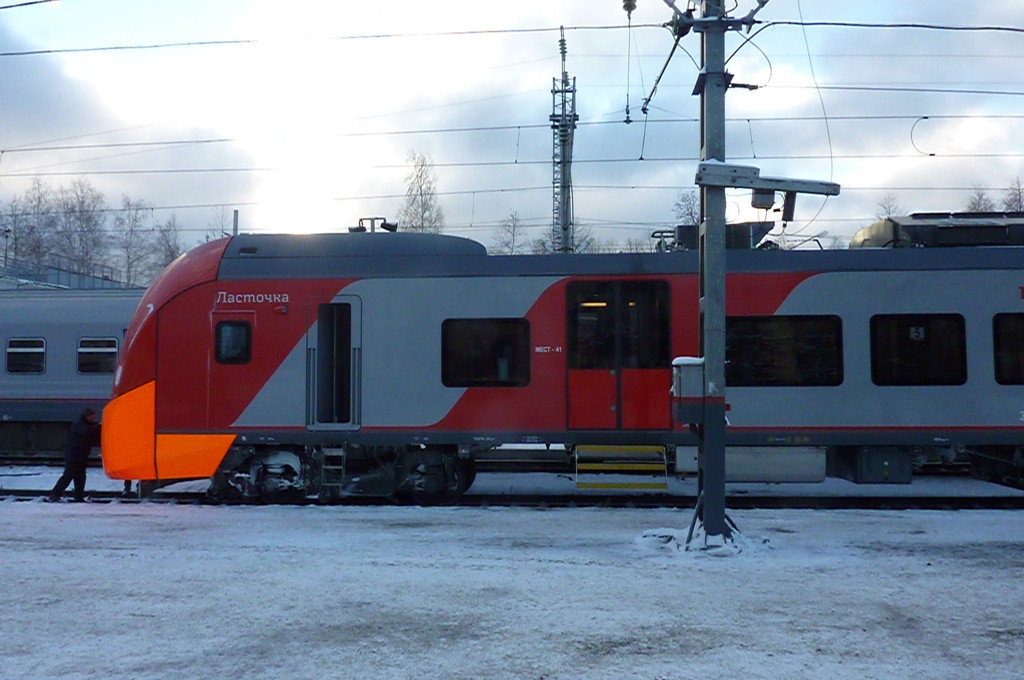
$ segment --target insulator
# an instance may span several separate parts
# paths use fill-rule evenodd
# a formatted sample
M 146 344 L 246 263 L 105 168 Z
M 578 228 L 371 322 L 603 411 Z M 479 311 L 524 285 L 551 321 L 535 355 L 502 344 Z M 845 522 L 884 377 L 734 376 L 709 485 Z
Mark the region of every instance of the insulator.
M 623 0 L 623 8 L 627 13 L 627 15 L 631 15 L 632 11 L 636 9 L 637 5 L 636 0 Z
M 566 56 L 567 52 L 566 41 L 564 37 L 559 39 L 559 48 L 560 54 L 564 60 Z

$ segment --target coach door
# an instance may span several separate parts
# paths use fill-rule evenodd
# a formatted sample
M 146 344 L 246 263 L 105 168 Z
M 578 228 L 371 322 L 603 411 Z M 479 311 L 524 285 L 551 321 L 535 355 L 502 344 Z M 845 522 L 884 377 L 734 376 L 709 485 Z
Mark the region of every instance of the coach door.
M 360 423 L 361 405 L 361 319 L 359 299 L 355 297 L 343 297 L 328 301 L 313 301 L 308 312 L 317 322 L 311 326 L 307 340 L 307 423 L 311 429 L 357 429 Z
M 669 288 L 666 281 L 579 281 L 567 286 L 568 417 L 570 429 L 666 429 L 670 427 Z

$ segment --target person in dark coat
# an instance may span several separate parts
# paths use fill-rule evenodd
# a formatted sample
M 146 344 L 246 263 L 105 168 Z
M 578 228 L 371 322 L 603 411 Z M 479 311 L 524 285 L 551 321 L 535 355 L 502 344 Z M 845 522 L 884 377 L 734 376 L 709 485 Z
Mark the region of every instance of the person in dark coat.
M 77 420 L 71 424 L 65 456 L 65 466 L 63 474 L 52 489 L 49 498 L 51 502 L 59 501 L 63 493 L 71 482 L 74 481 L 74 501 L 79 502 L 84 500 L 87 464 L 91 448 L 100 444 L 101 426 L 96 420 L 96 412 L 90 408 L 85 408 Z

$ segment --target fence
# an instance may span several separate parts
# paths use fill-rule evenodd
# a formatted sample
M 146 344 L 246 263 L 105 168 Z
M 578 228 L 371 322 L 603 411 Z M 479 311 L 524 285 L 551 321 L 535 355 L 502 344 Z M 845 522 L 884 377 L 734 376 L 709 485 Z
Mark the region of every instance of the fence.
M 54 287 L 74 289 L 91 289 L 124 288 L 129 287 L 122 280 L 121 272 L 113 267 L 102 265 L 94 265 L 89 272 L 77 271 L 68 258 L 50 255 L 42 264 L 6 257 L 0 268 L 0 275 L 8 278 L 25 280 Z

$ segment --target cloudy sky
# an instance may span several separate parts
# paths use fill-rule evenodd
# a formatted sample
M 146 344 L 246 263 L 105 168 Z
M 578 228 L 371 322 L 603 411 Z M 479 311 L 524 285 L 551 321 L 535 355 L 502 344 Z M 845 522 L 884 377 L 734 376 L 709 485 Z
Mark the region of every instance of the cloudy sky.
M 515 210 L 539 237 L 551 224 L 552 79 L 561 73 L 558 26 L 565 26 L 568 72 L 576 78 L 578 116 L 573 173 L 576 218 L 606 242 L 639 238 L 673 223 L 673 206 L 680 189 L 692 186 L 698 152 L 698 99 L 692 95 L 700 37 L 688 35 L 669 64 L 646 117 L 639 109 L 671 49 L 671 35 L 661 27 L 672 13 L 662 0 L 639 0 L 629 31 L 620 0 L 547 0 L 348 3 L 311 0 L 59 0 L 0 11 L 0 201 L 22 192 L 36 176 L 55 187 L 85 177 L 115 206 L 123 195 L 149 202 L 161 222 L 173 214 L 195 239 L 216 218 L 217 206 L 238 210 L 244 231 L 341 231 L 366 216 L 396 216 L 402 200 L 410 150 L 428 154 L 434 162 L 448 232 L 491 242 L 496 224 Z M 727 100 L 729 161 L 759 166 L 765 175 L 834 180 L 844 187 L 836 199 L 801 198 L 791 232 L 845 237 L 872 221 L 880 197 L 891 191 L 906 212 L 961 209 L 973 188 L 986 188 L 996 201 L 1015 177 L 1024 176 L 1024 33 L 773 25 L 746 43 L 738 33 L 728 38 L 734 82 L 761 85 L 757 90 L 732 89 Z M 768 23 L 813 22 L 905 23 L 1024 28 L 1024 7 L 1018 0 L 901 2 L 873 0 L 771 0 L 757 18 Z M 747 195 L 730 195 L 730 219 L 756 219 Z M 739 0 L 733 14 L 745 14 L 756 1 Z

